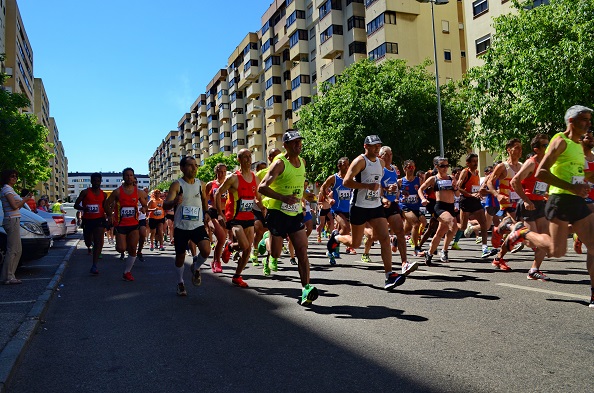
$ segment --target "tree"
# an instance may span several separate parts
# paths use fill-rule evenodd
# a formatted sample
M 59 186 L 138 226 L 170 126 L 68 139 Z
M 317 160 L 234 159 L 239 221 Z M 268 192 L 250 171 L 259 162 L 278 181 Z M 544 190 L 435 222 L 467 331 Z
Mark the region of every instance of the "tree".
M 197 175 L 197 178 L 205 182 L 211 181 L 215 179 L 214 167 L 219 163 L 222 163 L 226 165 L 228 169 L 232 169 L 239 165 L 235 153 L 229 156 L 225 156 L 223 152 L 220 152 L 205 159 L 204 164 L 199 167 Z
M 344 155 L 352 159 L 362 152 L 365 135 L 378 134 L 385 145 L 392 148 L 395 162 L 400 166 L 405 159 L 413 159 L 421 169 L 430 166 L 433 157 L 439 154 L 439 144 L 435 77 L 427 71 L 429 61 L 413 67 L 407 66 L 405 60 L 389 60 L 380 64 L 364 59 L 348 67 L 341 76 L 337 76 L 335 85 L 323 83 L 319 87 L 321 94 L 314 97 L 311 103 L 303 107 L 299 113 L 300 119 L 296 125 L 304 137 L 303 155 L 307 162 L 309 179 L 321 181 L 336 171 L 337 160 Z M 443 132 L 446 155 L 455 160 L 466 151 L 464 133 L 466 125 L 460 103 L 455 100 L 456 92 L 450 84 L 442 87 Z
M 11 93 L 1 88 L 6 78 L 6 74 L 0 74 L 0 138 L 2 142 L 0 150 L 0 169 L 16 169 L 19 173 L 19 178 L 22 182 L 21 186 L 31 188 L 38 183 L 49 179 L 51 172 L 48 162 L 54 156 L 47 150 L 54 145 L 47 143 L 48 130 L 43 126 L 37 123 L 37 119 L 33 114 L 20 114 L 19 109 L 29 106 L 30 102 L 24 94 Z M 3 61 L 4 56 L 0 55 Z
M 154 189 L 157 190 L 157 189 L 161 191 L 168 191 L 170 187 L 170 186 L 173 182 L 172 180 L 168 180 L 160 183 L 155 186 Z
M 469 70 L 463 82 L 462 97 L 467 103 L 466 114 L 474 120 L 470 134 L 474 146 L 498 152 L 504 151 L 505 142 L 515 136 L 526 142 L 539 133 L 551 135 L 565 129 L 564 114 L 571 105 L 580 104 L 592 107 L 594 95 L 594 3 L 590 0 L 551 0 L 549 5 L 535 7 L 532 1 L 513 1 L 516 11 L 499 17 L 494 20 L 495 33 L 491 41 L 491 46 L 482 57 L 484 65 Z

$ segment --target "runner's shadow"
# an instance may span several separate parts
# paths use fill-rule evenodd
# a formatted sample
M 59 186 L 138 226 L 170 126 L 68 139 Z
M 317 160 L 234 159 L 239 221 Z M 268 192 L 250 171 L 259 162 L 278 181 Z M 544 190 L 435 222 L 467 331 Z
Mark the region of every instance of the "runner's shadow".
M 562 303 L 573 303 L 585 306 L 589 306 L 589 302 L 588 301 L 578 300 L 572 299 L 574 300 L 566 299 L 560 299 L 548 298 L 547 301 Z
M 382 306 L 351 306 L 347 305 L 341 306 L 322 306 L 314 303 L 309 307 L 309 311 L 325 315 L 333 315 L 338 319 L 352 319 L 375 320 L 393 318 L 415 322 L 423 322 L 428 321 L 428 318 L 422 316 L 405 314 L 404 310 L 393 309 Z
M 490 295 L 484 295 L 479 292 L 475 291 L 463 290 L 456 288 L 446 288 L 442 290 L 423 290 L 405 291 L 401 292 L 401 294 L 413 296 L 420 296 L 421 298 L 442 299 L 458 299 L 475 298 L 485 300 L 499 300 L 501 297 Z
M 490 280 L 477 277 L 469 275 L 447 276 L 446 275 L 442 276 L 434 275 L 428 276 L 430 275 L 424 275 L 416 274 L 415 276 L 411 275 L 408 279 L 414 278 L 416 280 L 420 280 L 432 282 L 486 282 L 490 281 Z

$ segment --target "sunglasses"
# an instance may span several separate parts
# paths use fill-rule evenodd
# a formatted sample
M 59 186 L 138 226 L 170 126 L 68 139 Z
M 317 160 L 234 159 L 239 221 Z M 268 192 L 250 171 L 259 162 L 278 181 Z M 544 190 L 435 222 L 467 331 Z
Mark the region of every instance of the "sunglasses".
M 549 146 L 549 144 L 547 143 L 545 144 L 541 144 L 540 146 L 541 148 L 545 148 Z
M 448 164 L 442 164 L 437 166 L 440 168 L 447 168 L 451 166 Z

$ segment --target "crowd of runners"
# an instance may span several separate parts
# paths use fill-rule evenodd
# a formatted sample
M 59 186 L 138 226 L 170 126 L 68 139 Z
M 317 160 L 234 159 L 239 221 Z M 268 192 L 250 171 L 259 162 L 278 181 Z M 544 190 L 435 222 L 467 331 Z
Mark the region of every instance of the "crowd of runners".
M 345 156 L 338 160 L 336 173 L 328 177 L 314 195 L 305 177 L 306 164 L 301 155 L 303 138 L 297 130 L 289 130 L 282 136 L 284 150 L 270 149 L 267 162 L 252 163 L 252 154 L 247 148 L 237 152 L 238 168 L 232 172 L 222 163 L 214 168 L 215 179 L 207 184 L 196 178 L 198 166 L 193 156 L 180 159 L 181 178 L 173 182 L 167 191 L 139 189 L 132 167 L 124 169 L 122 185 L 108 196 L 101 189 L 101 174 L 91 175 L 91 187 L 82 191 L 74 205 L 83 212 L 83 230 L 85 243 L 92 258 L 91 274 L 96 275 L 106 234 L 109 243 L 115 236 L 115 247 L 124 262 L 123 280 L 134 281 L 132 269 L 136 259 L 144 261 L 143 248 L 163 250 L 168 240 L 175 250 L 176 291 L 179 296 L 187 296 L 184 275 L 186 256 L 191 255 L 191 280 L 193 285 L 201 285 L 201 266 L 208 260 L 213 273 L 222 273 L 222 263 L 237 260 L 232 285 L 248 288 L 241 274 L 248 263 L 261 267 L 264 277 L 278 271 L 278 260 L 284 249 L 289 253 L 291 264 L 297 265 L 302 288 L 301 305 L 309 305 L 318 298 L 318 291 L 311 282 L 308 255 L 308 239 L 315 228 L 318 243 L 326 242 L 328 263 L 335 266 L 341 243 L 348 254 L 361 253 L 361 262 L 371 263 L 370 248 L 379 245 L 385 275 L 383 288 L 390 290 L 404 283 L 407 276 L 416 270 L 421 262 L 428 266 L 454 259 L 460 237 L 476 236 L 477 257 L 490 261 L 494 268 L 509 272 L 508 255 L 526 246 L 533 249 L 534 258 L 527 279 L 546 281 L 550 278 L 540 269 L 545 258 L 560 258 L 565 256 L 569 237 L 573 234 L 575 252 L 584 253 L 592 287 L 590 307 L 594 307 L 594 197 L 594 138 L 590 129 L 592 109 L 577 105 L 568 109 L 565 116 L 566 130 L 553 136 L 539 134 L 531 140 L 529 153 L 523 162 L 522 142 L 517 138 L 507 142 L 505 160 L 479 171 L 477 154 L 465 156 L 465 167 L 452 167 L 447 157 L 435 157 L 430 171 L 418 171 L 412 158 L 403 162 L 401 171 L 392 161 L 392 148 L 383 145 L 379 135 L 368 135 L 363 142 L 364 152 L 352 160 Z M 393 262 L 393 254 L 399 254 L 400 266 Z M 317 208 L 315 221 L 311 210 L 314 202 Z

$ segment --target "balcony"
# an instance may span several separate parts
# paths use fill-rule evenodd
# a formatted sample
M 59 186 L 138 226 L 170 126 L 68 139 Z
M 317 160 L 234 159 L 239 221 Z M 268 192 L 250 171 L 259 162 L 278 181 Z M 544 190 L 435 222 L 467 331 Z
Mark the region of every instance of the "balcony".
M 259 75 L 259 67 L 254 65 L 252 65 L 244 69 L 242 76 L 242 80 L 247 81 L 252 81 L 257 79 Z
M 248 148 L 252 150 L 254 150 L 254 148 L 260 148 L 262 145 L 262 138 L 260 134 L 255 134 L 248 136 Z
M 331 61 L 321 66 L 320 70 L 320 74 L 317 79 L 321 82 L 325 81 L 331 77 L 335 75 L 341 75 L 344 70 L 345 65 L 344 64 L 344 60 L 336 58 Z
M 199 120 L 198 121 L 198 127 L 199 129 L 206 128 L 208 124 L 208 120 L 206 116 L 201 116 Z
M 247 87 L 245 93 L 245 97 L 249 99 L 255 98 L 261 94 L 261 87 L 259 82 L 253 82 L 252 84 Z
M 284 132 L 283 127 L 283 125 L 281 121 L 278 121 L 267 124 L 266 131 L 266 137 L 269 138 L 275 138 L 278 136 L 282 136 Z
M 183 138 L 182 142 L 186 142 L 191 141 L 192 137 L 192 132 L 190 131 L 186 131 L 183 133 L 184 139 Z
M 243 114 L 234 113 L 232 117 L 232 124 L 241 124 L 245 123 L 245 115 Z
M 281 103 L 274 103 L 271 107 L 267 108 L 266 113 L 266 118 L 268 119 L 272 119 L 281 118 L 283 113 L 283 104 Z
M 261 130 L 262 126 L 262 116 L 260 115 L 255 115 L 248 119 L 247 123 L 247 132 L 251 134 Z
M 308 55 L 309 53 L 309 45 L 308 41 L 304 40 L 299 40 L 297 44 L 290 48 L 290 60 L 294 61 L 298 61 L 301 57 L 303 55 Z
M 259 60 L 259 49 L 250 49 L 244 57 L 244 62 L 246 62 L 252 60 Z
M 344 40 L 342 35 L 337 35 L 335 34 L 324 42 L 320 47 L 320 57 L 328 59 L 334 58 L 339 52 L 342 53 L 344 49 Z
M 191 128 L 192 124 L 188 121 L 187 120 L 184 124 L 184 131 L 191 131 Z
M 228 108 L 224 108 L 219 110 L 219 119 L 222 121 L 230 120 L 231 114 L 231 110 Z
M 236 99 L 236 100 L 230 103 L 230 108 L 232 112 L 236 112 L 238 108 L 239 109 L 243 109 L 244 107 L 244 100 L 242 99 Z
M 190 120 L 191 124 L 196 124 L 197 120 L 197 114 L 194 112 L 191 113 L 191 118 Z
M 251 100 L 247 105 L 246 114 L 249 115 L 260 113 L 261 109 L 257 107 L 262 107 L 262 100 Z

